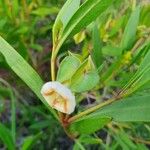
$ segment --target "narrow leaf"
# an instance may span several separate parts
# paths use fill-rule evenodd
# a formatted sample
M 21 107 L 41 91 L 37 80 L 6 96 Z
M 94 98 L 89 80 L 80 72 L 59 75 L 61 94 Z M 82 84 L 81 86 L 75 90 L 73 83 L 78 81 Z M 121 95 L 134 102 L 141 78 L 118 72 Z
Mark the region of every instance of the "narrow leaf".
M 80 60 L 77 58 L 73 56 L 68 56 L 66 57 L 65 57 L 63 61 L 61 63 L 59 67 L 59 69 L 57 75 L 57 81 L 64 82 L 68 82 L 68 79 L 69 81 L 79 66 L 80 64 Z
M 136 34 L 137 28 L 139 22 L 140 12 L 141 8 L 139 7 L 137 7 L 132 13 L 129 19 L 125 29 L 121 43 L 121 45 L 120 45 L 122 49 L 122 51 L 127 50 L 128 50 L 132 47 L 134 43 L 136 38 Z
M 104 117 L 104 116 L 102 117 L 97 115 L 97 116 L 92 117 L 90 116 L 84 118 L 77 121 L 72 124 L 71 125 L 69 128 L 71 132 L 73 132 L 77 134 L 89 134 L 94 132 L 104 127 L 104 125 L 105 125 L 111 121 L 111 118 L 109 117 Z
M 75 13 L 71 18 L 70 20 L 64 29 L 63 33 L 62 38 L 65 39 L 74 35 L 80 31 L 89 24 L 93 21 L 103 12 L 110 6 L 113 1 L 114 0 L 93 0 L 95 1 L 90 0 L 86 0 Z
M 71 79 L 71 86 L 70 84 L 72 91 L 77 92 L 84 92 L 92 89 L 98 84 L 99 80 L 99 76 L 96 70 L 94 70 L 90 68 L 88 68 L 89 66 L 88 67 L 89 61 L 87 60 L 86 59 L 76 71 L 74 74 Z
M 99 69 L 100 64 L 101 66 L 103 61 L 102 54 L 102 41 L 100 39 L 100 34 L 97 26 L 95 25 L 94 24 L 93 33 L 92 39 L 93 43 L 93 47 L 92 56 L 94 63 L 97 69 L 98 67 Z
M 71 88 L 74 92 L 83 92 L 88 91 L 94 88 L 99 82 L 99 76 L 97 72 L 98 71 L 90 71 L 86 73 L 84 73 L 80 76 L 76 75 L 79 73 L 77 73 L 72 77 Z
M 82 135 L 79 139 L 81 143 L 88 144 L 101 144 L 102 142 L 103 141 L 99 138 L 93 138 L 92 136 L 86 135 Z
M 66 2 L 60 11 L 59 14 L 58 14 L 53 27 L 53 38 L 54 42 L 56 42 L 56 38 L 57 40 L 59 36 L 60 36 L 61 32 L 68 22 L 72 16 L 79 7 L 80 3 L 80 0 L 67 0 Z
M 102 116 L 111 116 L 114 121 L 125 122 L 134 122 L 141 121 L 150 122 L 150 95 L 143 96 L 139 96 L 135 95 L 134 96 L 117 101 L 110 105 L 104 107 L 97 112 L 90 115 L 92 116 L 89 117 Z
M 146 85 L 147 89 L 148 87 L 147 85 L 150 81 L 150 60 L 149 62 L 150 56 L 150 51 L 148 51 L 148 52 L 144 58 L 144 59 L 141 64 L 138 70 L 128 83 L 125 85 L 124 89 L 126 89 L 132 93 L 135 91 L 136 91 L 142 87 Z M 150 86 L 149 87 L 150 89 Z
M 43 82 L 41 78 L 40 77 L 30 65 L 15 51 L 13 47 L 11 47 L 0 35 L 0 51 L 5 58 L 6 61 L 12 70 L 28 85 L 37 96 L 49 109 L 52 113 L 56 116 L 54 112 L 49 106 L 47 102 L 45 101 L 40 92 L 41 88 L 43 84 Z

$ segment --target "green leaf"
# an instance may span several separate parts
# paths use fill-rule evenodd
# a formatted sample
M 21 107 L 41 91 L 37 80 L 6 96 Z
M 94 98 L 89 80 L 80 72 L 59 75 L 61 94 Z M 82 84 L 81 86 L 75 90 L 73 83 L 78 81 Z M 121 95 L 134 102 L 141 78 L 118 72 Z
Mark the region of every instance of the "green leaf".
M 126 90 L 130 92 L 128 93 L 134 93 L 132 92 L 136 91 L 146 85 L 147 89 L 148 87 L 147 85 L 150 81 L 150 60 L 149 62 L 150 56 L 150 51 L 148 51 L 148 52 L 144 58 L 144 59 L 141 64 L 138 70 L 129 82 L 125 85 L 124 89 L 128 89 Z M 150 86 L 149 87 L 150 89 Z
M 128 50 L 132 47 L 134 43 L 136 38 L 136 34 L 137 28 L 139 22 L 140 12 L 141 8 L 138 6 L 132 13 L 129 19 L 125 29 L 121 43 L 121 45 L 120 45 L 122 49 L 122 51 L 127 50 Z
M 75 13 L 71 18 L 70 21 L 69 21 L 64 29 L 62 37 L 62 38 L 64 42 L 67 38 L 72 36 L 79 32 L 79 31 L 88 25 L 93 21 L 103 12 L 110 6 L 113 1 L 114 0 L 93 0 L 95 1 L 90 0 L 86 0 Z
M 82 0 L 70 0 L 70 4 L 69 1 L 69 0 L 68 1 L 69 5 L 68 5 L 64 11 L 63 10 L 63 15 L 61 16 L 61 20 L 63 24 L 63 29 L 64 29 L 71 18 L 77 10 L 79 8 L 80 4 L 80 1 Z
M 69 51 L 68 50 L 69 55 L 75 57 L 81 61 L 82 63 L 83 59 L 81 54 L 73 53 Z
M 139 68 L 136 74 L 136 76 L 140 75 L 139 79 L 138 79 L 134 85 L 134 86 L 138 86 L 135 88 L 141 87 L 145 84 L 149 82 L 150 80 L 150 60 L 149 62 L 150 58 L 150 50 L 146 55 Z
M 82 31 L 80 32 L 75 35 L 74 34 L 74 38 L 75 44 L 78 44 L 82 42 L 86 37 L 85 31 Z
M 96 70 L 90 69 L 89 70 L 88 65 L 89 61 L 87 60 L 85 60 L 77 70 L 74 74 L 71 79 L 71 86 L 70 84 L 72 91 L 77 92 L 83 92 L 88 91 L 94 88 L 99 82 L 99 76 Z
M 99 76 L 97 72 L 98 71 L 90 71 L 88 72 L 84 74 L 84 73 L 80 76 L 77 75 L 77 73 L 71 78 L 73 79 L 71 85 L 71 89 L 75 92 L 83 92 L 88 91 L 94 88 L 99 82 Z
M 5 58 L 6 61 L 12 70 L 26 83 L 37 96 L 49 109 L 55 116 L 56 117 L 55 111 L 50 108 L 48 104 L 42 96 L 40 92 L 42 87 L 43 83 L 42 79 L 40 77 L 30 65 L 23 59 L 21 55 L 20 55 L 15 51 L 13 47 L 11 47 L 0 35 L 0 51 Z
M 120 138 L 120 135 L 119 137 L 117 133 L 115 136 L 114 134 L 115 141 L 117 141 L 117 144 L 122 148 L 120 149 L 126 150 L 130 150 L 129 146 Z M 116 147 L 114 150 L 117 149 Z
M 65 83 L 69 80 L 70 80 L 73 75 L 76 71 L 80 64 L 80 60 L 76 57 L 72 56 L 68 56 L 64 58 L 59 67 L 59 68 L 57 76 L 57 81 L 61 82 L 65 82 Z
M 140 17 L 140 24 L 142 25 L 146 25 L 148 28 L 150 25 L 149 19 L 150 17 L 150 5 L 144 5 L 142 8 L 141 14 Z
M 88 116 L 77 121 L 71 124 L 69 128 L 70 132 L 72 132 L 76 134 L 89 134 L 94 132 L 102 128 L 108 123 L 112 120 L 111 119 L 110 117 L 95 115 L 96 116 Z
M 76 139 L 76 143 L 74 145 L 73 150 L 83 150 L 81 149 L 85 150 L 83 146 L 82 145 L 82 144 L 86 145 L 90 145 L 88 144 L 92 145 L 97 144 L 101 144 L 102 142 L 103 141 L 99 138 L 93 138 L 92 136 L 86 135 L 81 135 L 78 139 L 77 141 Z
M 74 150 L 86 150 L 82 144 L 80 143 L 78 139 L 76 139 L 75 142 L 73 149 Z
M 100 39 L 100 33 L 97 26 L 96 27 L 96 23 L 93 29 L 93 33 L 92 37 L 93 45 L 92 57 L 95 65 L 97 69 L 98 68 L 99 68 L 103 61 L 102 52 L 102 41 Z
M 68 22 L 72 16 L 76 11 L 79 7 L 80 3 L 80 0 L 67 0 L 66 2 L 60 11 L 59 14 L 58 14 L 53 27 L 53 39 L 55 43 L 57 38 L 58 39 L 61 33 L 61 32 L 65 27 Z
M 129 137 L 124 131 L 120 131 L 118 134 L 119 138 L 123 140 L 121 141 L 125 141 L 124 142 L 130 149 L 134 149 L 133 150 L 137 148 L 136 146 Z
M 150 95 L 143 96 L 139 96 L 135 95 L 133 97 L 125 98 L 121 100 L 115 102 L 109 105 L 104 107 L 98 111 L 90 115 L 90 117 L 101 116 L 106 116 L 113 117 L 111 118 L 115 121 L 122 122 L 134 122 L 141 121 L 150 122 Z
M 109 34 L 109 37 L 115 37 L 117 33 L 118 33 L 121 28 L 123 24 L 125 19 L 126 19 L 126 16 L 124 15 L 119 18 L 113 21 L 115 21 L 115 24 L 112 28 Z
M 36 51 L 37 51 L 41 52 L 43 49 L 43 47 L 41 45 L 33 43 L 33 44 L 30 45 L 30 47 Z
M 51 122 L 48 120 L 41 120 L 40 122 L 36 122 L 32 124 L 29 128 L 33 130 L 34 129 L 41 130 L 41 129 L 49 127 L 49 125 L 53 122 Z
M 79 139 L 80 142 L 86 144 L 101 144 L 102 142 L 103 141 L 99 138 L 94 138 L 88 135 L 82 135 Z
M 121 48 L 115 46 L 109 45 L 108 45 L 104 47 L 103 46 L 102 51 L 103 55 L 112 56 L 120 56 L 122 51 Z
M 25 138 L 22 146 L 21 150 L 32 150 L 33 147 L 36 142 L 37 144 L 38 139 L 42 136 L 42 132 L 39 133 L 33 136 L 29 136 Z
M 0 138 L 3 142 L 5 145 L 6 147 L 7 145 L 8 150 L 15 150 L 15 144 L 13 143 L 13 139 L 11 135 L 11 133 L 4 125 L 0 123 Z

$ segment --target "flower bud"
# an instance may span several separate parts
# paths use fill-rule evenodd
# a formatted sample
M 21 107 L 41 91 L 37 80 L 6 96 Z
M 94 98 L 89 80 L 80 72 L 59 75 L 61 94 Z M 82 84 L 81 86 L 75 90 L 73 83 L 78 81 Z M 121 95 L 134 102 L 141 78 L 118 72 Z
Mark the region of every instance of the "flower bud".
M 76 105 L 75 98 L 75 97 L 72 93 L 70 89 L 69 89 L 65 86 L 60 83 L 60 82 L 55 81 L 53 82 L 48 82 L 44 84 L 41 90 L 41 93 L 50 106 L 55 109 L 59 111 L 67 114 L 71 114 L 74 110 Z

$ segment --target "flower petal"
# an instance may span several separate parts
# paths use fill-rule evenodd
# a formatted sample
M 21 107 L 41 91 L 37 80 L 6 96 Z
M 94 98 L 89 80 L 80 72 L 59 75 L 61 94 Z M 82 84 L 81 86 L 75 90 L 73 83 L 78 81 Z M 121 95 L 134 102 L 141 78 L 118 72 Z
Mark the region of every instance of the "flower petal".
M 51 82 L 48 82 L 44 84 L 41 90 L 41 93 L 50 106 L 61 112 L 68 114 L 70 114 L 74 111 L 76 104 L 75 100 L 75 96 L 72 94 L 71 90 L 67 88 L 67 87 L 63 85 L 59 82 L 55 81 Z

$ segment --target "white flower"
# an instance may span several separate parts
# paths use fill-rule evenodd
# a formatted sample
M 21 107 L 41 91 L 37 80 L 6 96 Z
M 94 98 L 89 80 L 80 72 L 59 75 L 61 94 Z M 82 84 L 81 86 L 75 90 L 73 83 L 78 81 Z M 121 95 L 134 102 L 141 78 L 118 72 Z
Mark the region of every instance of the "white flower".
M 75 98 L 75 97 L 72 93 L 70 89 L 69 89 L 65 86 L 60 83 L 60 82 L 55 81 L 53 82 L 48 82 L 44 84 L 41 90 L 41 93 L 45 99 L 52 108 L 54 108 L 59 111 L 67 114 L 71 114 L 74 110 L 76 105 Z

